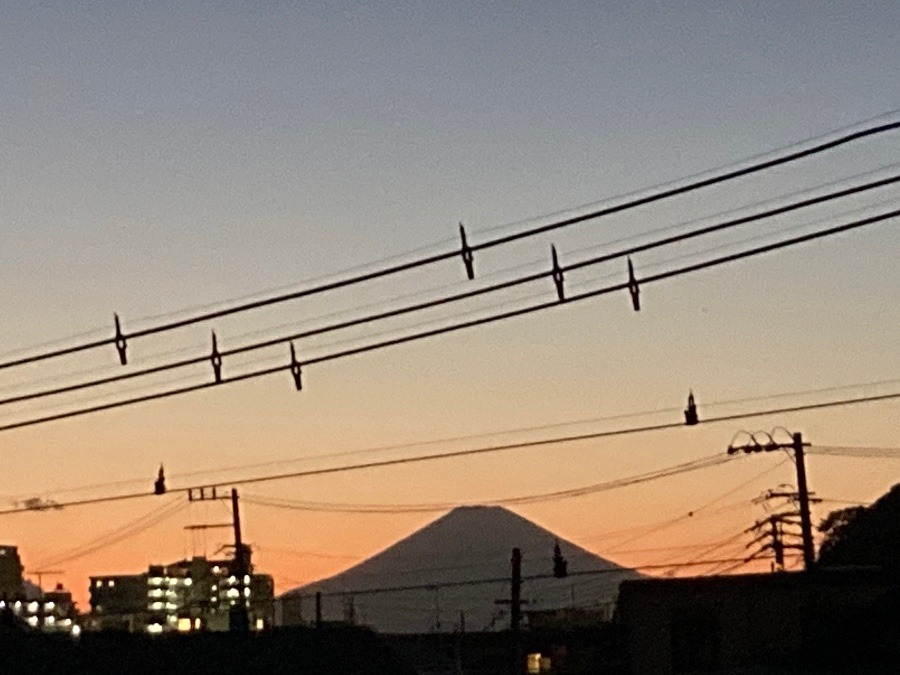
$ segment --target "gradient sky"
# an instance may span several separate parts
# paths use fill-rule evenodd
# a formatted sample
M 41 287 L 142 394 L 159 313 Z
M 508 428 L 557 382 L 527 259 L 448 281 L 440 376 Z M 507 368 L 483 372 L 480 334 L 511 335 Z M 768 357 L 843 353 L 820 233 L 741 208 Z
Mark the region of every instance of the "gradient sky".
M 456 222 L 464 220 L 475 243 L 490 229 L 572 209 L 728 164 L 897 110 L 900 8 L 896 2 L 616 3 L 427 3 L 67 2 L 0 3 L 0 313 L 0 354 L 111 333 L 113 311 L 133 330 L 149 317 L 283 288 L 419 249 L 456 246 Z M 309 368 L 303 393 L 295 393 L 288 374 L 74 420 L 2 433 L 0 492 L 8 502 L 27 496 L 67 499 L 149 488 L 162 461 L 173 485 L 350 461 L 310 456 L 664 409 L 669 412 L 544 430 L 549 435 L 675 420 L 691 386 L 704 414 L 817 400 L 815 395 L 705 408 L 704 403 L 900 378 L 900 226 L 895 222 L 644 289 L 644 311 L 634 314 L 624 293 L 496 325 Z M 735 432 L 786 426 L 823 445 L 900 446 L 896 402 L 488 456 L 250 487 L 246 494 L 338 502 L 473 502 L 579 486 L 722 452 Z M 518 508 L 520 513 L 588 548 L 628 564 L 683 559 L 694 551 L 633 551 L 711 541 L 736 533 L 763 514 L 749 499 L 793 477 L 781 457 L 756 457 L 688 476 L 589 497 Z M 609 243 L 894 165 L 900 157 L 900 134 L 895 133 L 750 180 L 477 255 L 479 281 L 548 267 L 551 240 L 565 263 Z M 247 505 L 246 526 L 260 565 L 283 589 L 329 574 L 384 547 L 440 514 L 361 516 L 276 511 Z M 129 348 L 135 366 L 206 352 L 212 327 L 225 347 L 329 320 L 324 318 L 410 294 L 471 288 L 458 259 L 411 275 L 135 342 Z M 193 507 L 119 545 L 58 566 L 84 604 L 87 574 L 137 572 L 148 565 L 218 548 L 226 533 L 190 540 L 182 526 L 227 517 L 216 504 Z M 19 545 L 28 570 L 160 506 L 147 500 L 119 505 L 2 517 L 0 540 Z M 639 274 L 664 267 L 669 259 L 699 260 L 718 251 L 898 203 L 897 188 L 634 260 Z M 871 501 L 897 481 L 899 462 L 817 457 L 810 459 L 811 486 L 824 497 Z M 112 349 L 0 374 L 3 395 L 66 382 L 79 373 L 121 373 Z M 513 295 L 299 343 L 300 354 L 313 355 L 372 336 L 554 292 L 549 282 Z M 689 511 L 747 482 L 725 500 L 736 508 L 620 546 L 615 535 Z M 2 423 L 132 392 L 134 384 L 2 409 Z M 588 288 L 625 279 L 617 262 L 570 278 Z M 205 366 L 140 384 L 140 392 L 211 377 Z M 281 348 L 225 363 L 226 372 L 287 360 Z M 442 449 L 535 436 L 534 432 L 440 445 Z M 376 458 L 434 450 L 416 446 L 355 457 Z M 278 460 L 281 464 L 221 474 L 215 470 Z M 69 492 L 65 489 L 133 479 L 140 482 Z M 850 395 L 890 391 L 890 385 L 845 390 Z

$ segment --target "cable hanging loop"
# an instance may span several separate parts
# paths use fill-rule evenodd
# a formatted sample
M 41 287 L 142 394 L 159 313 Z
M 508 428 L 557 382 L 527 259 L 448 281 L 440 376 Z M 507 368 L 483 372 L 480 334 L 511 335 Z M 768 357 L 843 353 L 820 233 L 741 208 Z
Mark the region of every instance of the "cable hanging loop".
M 212 332 L 212 351 L 210 357 L 210 361 L 212 365 L 214 373 L 214 379 L 216 383 L 222 383 L 222 358 L 217 346 L 217 338 L 214 330 Z
M 290 368 L 294 381 L 297 392 L 302 390 L 302 378 L 301 363 L 297 360 L 295 348 L 293 342 L 290 342 L 290 353 L 291 359 Z
M 634 311 L 640 311 L 640 289 L 634 273 L 634 267 L 630 255 L 627 259 L 628 275 L 628 290 L 630 294 Z
M 127 365 L 127 356 L 126 352 L 127 348 L 127 342 L 121 327 L 120 319 L 118 314 L 114 313 L 115 334 L 114 339 L 114 343 L 117 350 L 121 365 Z
M 557 251 L 554 245 L 551 245 L 552 269 L 552 277 L 555 284 L 559 301 L 565 302 L 564 273 L 559 263 Z
M 467 276 L 469 280 L 474 280 L 475 273 L 474 270 L 474 257 L 472 249 L 468 244 L 463 223 L 459 222 L 459 229 L 461 240 L 461 256 L 465 265 Z

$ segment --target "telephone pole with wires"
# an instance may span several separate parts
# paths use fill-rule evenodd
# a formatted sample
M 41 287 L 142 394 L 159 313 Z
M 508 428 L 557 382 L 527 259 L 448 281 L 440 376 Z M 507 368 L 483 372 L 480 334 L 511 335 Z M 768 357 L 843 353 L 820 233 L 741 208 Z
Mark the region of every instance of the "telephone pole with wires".
M 736 446 L 733 439 L 726 452 L 731 455 L 741 452 L 748 453 L 767 452 L 783 450 L 792 451 L 797 475 L 797 499 L 799 510 L 804 566 L 805 571 L 811 571 L 815 564 L 815 551 L 812 530 L 810 507 L 810 496 L 807 481 L 805 462 L 805 450 L 810 444 L 804 442 L 801 433 L 790 433 L 781 428 L 775 430 L 771 433 L 759 432 L 745 435 L 749 436 L 749 442 Z M 773 434 L 780 430 L 789 433 L 791 439 L 789 443 L 775 441 Z M 747 432 L 741 432 L 734 437 L 736 438 Z

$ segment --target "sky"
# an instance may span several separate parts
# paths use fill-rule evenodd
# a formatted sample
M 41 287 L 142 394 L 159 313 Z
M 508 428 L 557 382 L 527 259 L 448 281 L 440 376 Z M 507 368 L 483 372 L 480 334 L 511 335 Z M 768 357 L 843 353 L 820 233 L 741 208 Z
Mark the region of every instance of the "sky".
M 898 119 L 898 3 L 512 3 L 62 2 L 0 2 L 0 313 L 0 354 L 5 356 L 112 335 L 114 311 L 128 331 L 228 301 L 295 289 L 357 269 L 459 247 L 457 223 L 463 221 L 473 243 L 805 141 L 875 118 Z M 166 400 L 0 433 L 0 494 L 7 505 L 34 495 L 59 501 L 149 489 L 162 462 L 172 487 L 451 449 L 676 421 L 692 388 L 703 416 L 895 391 L 900 383 L 900 228 L 894 221 L 643 288 L 640 314 L 622 292 L 504 322 L 308 367 L 299 393 L 287 372 Z M 383 548 L 440 515 L 440 511 L 374 515 L 294 511 L 253 505 L 255 498 L 359 504 L 476 503 L 589 485 L 724 452 L 735 433 L 786 427 L 823 446 L 895 448 L 900 444 L 894 401 L 403 466 L 245 486 L 244 523 L 260 569 L 273 574 L 280 591 L 331 574 Z M 896 171 L 900 134 L 896 131 L 748 179 L 475 254 L 477 281 L 468 282 L 460 258 L 392 278 L 129 342 L 129 369 L 209 353 L 211 329 L 225 348 L 549 268 L 551 242 L 564 264 L 767 201 Z M 601 555 L 632 565 L 680 560 L 738 532 L 766 513 L 750 501 L 766 488 L 794 481 L 785 457 L 765 454 L 679 477 L 585 497 L 519 506 L 517 512 Z M 138 572 L 148 565 L 216 551 L 229 538 L 223 529 L 192 537 L 184 525 L 228 520 L 224 504 L 188 504 L 176 496 L 0 517 L 0 541 L 19 545 L 28 572 L 51 567 L 86 606 L 87 575 Z M 639 276 L 898 206 L 896 186 L 633 258 Z M 514 292 L 296 342 L 301 358 L 556 296 L 547 279 Z M 811 487 L 824 498 L 871 501 L 896 483 L 900 462 L 812 454 L 809 463 Z M 125 372 L 109 348 L 0 372 L 2 396 Z M 0 424 L 212 378 L 203 364 L 172 374 L 0 408 Z M 132 537 L 71 560 L 93 540 L 167 506 L 179 511 Z M 568 275 L 572 291 L 625 281 L 624 261 Z M 226 375 L 289 361 L 286 345 L 224 361 Z M 657 531 L 652 527 L 715 500 L 705 514 Z M 714 552 L 742 555 L 743 540 Z

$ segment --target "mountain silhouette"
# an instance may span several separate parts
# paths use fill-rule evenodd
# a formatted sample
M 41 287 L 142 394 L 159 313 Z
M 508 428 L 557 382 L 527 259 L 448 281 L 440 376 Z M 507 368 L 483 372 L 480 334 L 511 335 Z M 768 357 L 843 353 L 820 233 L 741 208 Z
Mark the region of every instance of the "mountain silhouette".
M 620 581 L 641 575 L 582 549 L 501 506 L 465 506 L 453 510 L 372 557 L 336 575 L 290 591 L 281 596 L 286 620 L 289 615 L 307 622 L 314 620 L 314 594 L 322 591 L 322 616 L 325 621 L 351 620 L 384 633 L 403 633 L 459 630 L 464 626 L 467 631 L 496 630 L 509 627 L 509 605 L 495 602 L 510 599 L 511 550 L 518 546 L 522 554 L 524 612 L 575 607 L 589 610 L 614 601 Z M 553 553 L 556 541 L 568 563 L 569 577 L 529 579 L 531 575 L 552 575 Z M 602 569 L 603 574 L 578 574 Z M 385 592 L 372 592 L 378 589 L 396 589 Z M 403 590 L 406 586 L 427 587 Z

